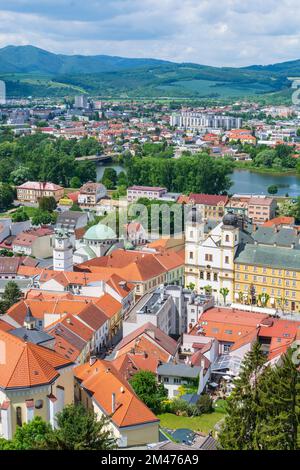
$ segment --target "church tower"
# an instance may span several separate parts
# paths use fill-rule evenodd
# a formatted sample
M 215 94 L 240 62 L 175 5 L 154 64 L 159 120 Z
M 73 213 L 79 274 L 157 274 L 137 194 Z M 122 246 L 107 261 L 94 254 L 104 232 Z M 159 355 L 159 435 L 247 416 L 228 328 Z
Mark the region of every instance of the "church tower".
M 67 231 L 60 229 L 55 232 L 54 240 L 53 257 L 53 271 L 73 271 L 73 248 L 69 237 Z

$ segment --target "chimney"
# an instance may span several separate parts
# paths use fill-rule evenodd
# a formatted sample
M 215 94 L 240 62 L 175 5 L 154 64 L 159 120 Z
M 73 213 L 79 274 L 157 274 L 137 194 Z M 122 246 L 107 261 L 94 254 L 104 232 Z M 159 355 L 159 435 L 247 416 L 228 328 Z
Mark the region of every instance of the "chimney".
M 89 365 L 92 366 L 93 366 L 93 363 L 94 365 L 97 360 L 97 357 L 95 356 L 91 356 L 89 360 Z
M 116 397 L 115 393 L 112 393 L 112 415 L 115 411 L 116 405 Z
M 155 332 L 153 330 L 149 329 L 148 328 L 145 332 L 152 338 L 155 339 Z

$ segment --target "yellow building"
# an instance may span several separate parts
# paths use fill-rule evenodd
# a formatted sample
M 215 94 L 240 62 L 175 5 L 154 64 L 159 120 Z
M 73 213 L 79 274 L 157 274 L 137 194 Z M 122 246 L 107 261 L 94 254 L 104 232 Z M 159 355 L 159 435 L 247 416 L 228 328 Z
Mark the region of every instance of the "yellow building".
M 103 415 L 110 418 L 109 428 L 116 439 L 119 447 L 130 447 L 159 442 L 159 420 L 152 412 L 136 395 L 128 383 L 109 361 L 92 360 L 88 363 L 75 368 L 75 398 L 76 402 L 81 402 L 85 407 L 94 411 L 99 418 Z
M 56 424 L 55 419 L 56 414 L 62 410 L 64 406 L 73 402 L 74 393 L 73 386 L 73 363 L 48 348 L 27 342 L 14 336 L 7 332 L 0 331 L 0 407 L 1 411 L 0 428 L 0 435 L 7 439 L 11 439 L 15 433 L 16 427 L 30 422 L 35 416 L 39 416 L 46 421 L 50 422 L 54 428 Z
M 267 246 L 254 244 L 250 244 L 245 246 L 244 250 L 239 253 L 235 260 L 235 278 L 234 283 L 235 301 L 242 303 L 256 303 L 262 306 L 274 308 L 280 311 L 291 312 L 300 312 L 300 251 L 292 245 L 289 247 Z M 268 301 L 266 305 L 266 298 Z

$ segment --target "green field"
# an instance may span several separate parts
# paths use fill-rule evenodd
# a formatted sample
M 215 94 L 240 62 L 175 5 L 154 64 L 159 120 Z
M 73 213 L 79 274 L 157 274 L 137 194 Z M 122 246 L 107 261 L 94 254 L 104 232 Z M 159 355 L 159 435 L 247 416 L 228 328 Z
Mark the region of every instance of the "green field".
M 160 425 L 164 428 L 170 429 L 174 430 L 184 428 L 206 433 L 206 434 L 213 430 L 215 425 L 225 417 L 225 413 L 221 411 L 216 411 L 210 414 L 204 414 L 198 417 L 191 417 L 177 416 L 173 414 L 169 413 L 165 413 L 157 416 L 160 420 Z

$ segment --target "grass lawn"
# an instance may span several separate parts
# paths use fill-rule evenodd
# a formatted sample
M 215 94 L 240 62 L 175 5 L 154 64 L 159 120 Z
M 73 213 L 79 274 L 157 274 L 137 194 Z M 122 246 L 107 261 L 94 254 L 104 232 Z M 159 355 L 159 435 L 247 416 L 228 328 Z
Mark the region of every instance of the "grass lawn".
M 212 430 L 217 422 L 224 418 L 225 414 L 222 412 L 216 411 L 210 414 L 204 414 L 198 417 L 189 417 L 177 416 L 173 414 L 169 413 L 165 413 L 157 416 L 161 422 L 161 426 L 173 430 L 177 429 L 184 428 L 190 429 L 194 431 L 200 431 L 206 433 Z

